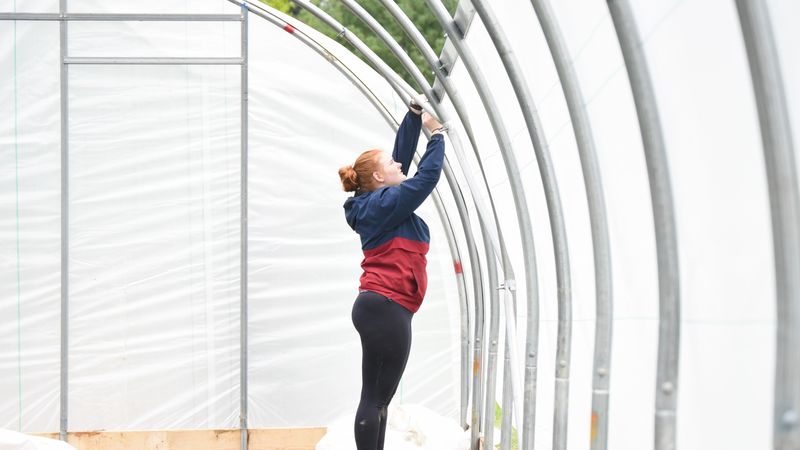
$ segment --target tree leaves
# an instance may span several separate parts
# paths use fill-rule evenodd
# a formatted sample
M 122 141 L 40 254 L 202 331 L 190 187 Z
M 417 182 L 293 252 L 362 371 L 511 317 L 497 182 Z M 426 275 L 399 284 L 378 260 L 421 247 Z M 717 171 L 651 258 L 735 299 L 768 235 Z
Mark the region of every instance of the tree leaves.
M 357 17 L 339 1 L 323 0 L 311 0 L 359 38 L 401 76 L 419 91 L 421 90 L 387 46 Z M 405 34 L 400 26 L 378 0 L 358 0 L 359 4 L 366 10 L 388 31 L 411 58 L 430 83 L 435 79 L 433 73 L 421 54 L 410 38 Z M 445 41 L 445 34 L 423 0 L 395 0 L 396 2 L 421 32 L 436 53 L 440 53 Z M 366 58 L 349 45 L 332 29 L 290 0 L 260 0 L 268 5 L 290 15 L 320 31 L 343 44 L 366 62 Z M 458 0 L 444 0 L 445 6 L 453 13 Z

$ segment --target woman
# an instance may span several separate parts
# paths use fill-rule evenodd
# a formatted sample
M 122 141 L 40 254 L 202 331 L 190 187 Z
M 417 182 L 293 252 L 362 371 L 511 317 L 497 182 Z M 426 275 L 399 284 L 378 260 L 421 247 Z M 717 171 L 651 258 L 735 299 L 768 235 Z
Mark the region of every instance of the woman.
M 362 391 L 355 421 L 355 438 L 358 450 L 383 450 L 388 406 L 398 386 L 408 358 L 411 342 L 411 319 L 421 304 L 427 287 L 426 256 L 429 246 L 429 230 L 424 221 L 414 213 L 436 186 L 442 170 L 444 154 L 443 126 L 413 102 L 398 131 L 392 155 L 378 150 L 369 150 L 359 156 L 354 165 L 341 168 L 339 174 L 345 191 L 355 191 L 355 195 L 344 202 L 347 223 L 359 234 L 364 255 L 359 292 L 352 309 L 352 320 L 360 335 L 362 346 Z M 414 177 L 406 178 L 423 124 L 432 134 Z

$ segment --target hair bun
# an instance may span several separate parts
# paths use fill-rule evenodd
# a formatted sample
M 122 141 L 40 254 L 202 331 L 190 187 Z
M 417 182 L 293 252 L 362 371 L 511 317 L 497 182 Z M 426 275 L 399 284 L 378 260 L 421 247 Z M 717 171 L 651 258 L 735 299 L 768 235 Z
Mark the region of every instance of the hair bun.
M 349 192 L 356 191 L 359 187 L 358 182 L 358 178 L 357 174 L 352 165 L 348 165 L 339 169 L 339 174 L 340 178 L 344 191 Z

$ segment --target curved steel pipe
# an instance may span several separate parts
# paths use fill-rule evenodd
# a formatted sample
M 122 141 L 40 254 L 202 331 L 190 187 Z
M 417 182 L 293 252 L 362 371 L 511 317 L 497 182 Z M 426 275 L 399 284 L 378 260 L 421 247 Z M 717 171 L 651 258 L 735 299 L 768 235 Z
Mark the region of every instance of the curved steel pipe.
M 483 448 L 494 448 L 494 429 L 497 362 L 500 321 L 500 307 L 499 294 L 498 289 L 494 287 L 499 285 L 499 281 L 497 275 L 497 265 L 493 258 L 489 258 L 487 262 L 487 266 L 489 285 L 490 312 L 489 317 L 489 332 L 486 367 L 486 390 L 484 407 L 483 438 L 484 443 Z M 488 254 L 491 250 L 485 242 L 485 250 Z
M 356 36 L 351 33 L 336 20 L 308 0 L 292 0 L 296 4 L 324 22 L 363 54 L 377 71 L 385 78 L 403 101 L 408 101 L 416 95 L 415 90 L 398 75 Z M 477 184 L 471 181 L 471 169 L 463 171 L 471 190 L 478 214 L 480 220 L 484 220 L 489 230 L 492 244 L 496 251 L 500 246 L 500 240 L 499 223 L 495 223 L 485 220 L 486 215 L 482 192 L 476 188 Z M 450 139 L 460 161 L 468 166 L 468 161 L 461 147 L 461 141 L 457 137 L 457 133 L 454 131 L 450 133 L 455 139 Z M 432 104 L 438 104 L 437 99 L 430 99 Z M 493 203 L 490 202 L 492 207 L 494 213 Z
M 535 12 L 551 53 L 557 71 L 569 112 L 580 158 L 586 192 L 593 246 L 596 306 L 595 338 L 592 391 L 592 410 L 590 440 L 591 450 L 603 450 L 607 449 L 609 388 L 613 309 L 612 282 L 610 247 L 607 218 L 602 182 L 595 147 L 593 134 L 588 116 L 584 107 L 584 101 L 577 75 L 557 21 L 548 0 L 531 0 Z
M 479 154 L 477 150 L 478 146 L 474 136 L 466 106 L 457 89 L 444 71 L 440 62 L 435 52 L 415 25 L 393 0 L 379 0 L 419 50 L 436 77 L 442 84 L 462 125 L 473 150 L 485 186 L 487 199 L 494 218 L 494 222 L 487 221 L 485 225 L 489 228 L 491 234 L 501 241 L 499 223 L 491 192 Z M 495 256 L 502 262 L 507 279 L 514 279 L 513 269 L 507 257 L 503 252 L 503 246 L 492 240 Z M 391 50 L 400 58 L 400 54 L 405 54 L 398 44 L 391 46 L 387 43 Z M 484 211 L 488 209 L 481 197 L 477 196 L 477 200 L 480 204 L 476 206 Z M 414 63 L 410 61 L 410 66 L 406 66 L 410 73 L 419 72 Z M 432 104 L 438 104 L 442 101 L 432 92 L 433 96 L 429 98 Z M 424 85 L 428 83 L 419 73 L 414 79 L 421 79 Z M 472 169 L 467 167 L 464 171 L 468 177 Z M 461 160 L 468 164 L 468 159 L 464 155 Z M 479 186 L 471 180 L 471 186 Z M 389 41 L 393 41 L 390 35 Z
M 398 59 L 405 70 L 409 73 L 428 99 L 436 116 L 446 123 L 451 124 L 451 111 L 442 104 L 420 70 L 407 54 L 396 41 L 374 17 L 354 0 L 340 0 L 347 8 L 370 28 Z M 459 130 L 451 129 L 449 133 L 459 160 L 462 164 L 464 174 L 470 187 L 480 194 L 484 193 L 478 189 L 478 185 L 471 176 L 473 171 L 468 159 L 462 150 L 463 144 L 460 138 Z M 495 223 L 490 222 L 493 238 L 491 242 L 496 254 L 500 253 L 498 233 L 499 225 L 488 184 L 482 164 L 478 158 L 479 169 L 483 179 L 492 213 L 495 219 Z M 465 128 L 473 150 L 478 147 L 472 135 L 468 117 L 464 109 L 456 109 L 457 114 L 462 123 L 466 123 Z M 481 211 L 486 211 L 485 202 L 479 195 L 477 208 Z M 409 85 L 406 90 L 411 89 Z
M 679 267 L 674 209 L 668 163 L 659 116 L 647 63 L 632 11 L 626 0 L 608 0 L 608 6 L 620 44 L 633 95 L 641 131 L 648 174 L 654 218 L 659 284 L 659 332 L 657 368 L 655 432 L 655 449 L 660 450 L 673 450 L 676 445 L 676 419 L 680 318 L 680 296 Z
M 504 339 L 504 363 L 503 382 L 504 388 L 502 393 L 501 422 L 501 439 L 500 446 L 501 450 L 510 450 L 513 438 L 512 419 L 513 414 L 517 414 L 514 410 L 513 396 L 511 390 L 505 388 L 511 386 L 511 374 L 512 368 L 511 363 L 509 342 L 508 339 Z
M 489 93 L 488 85 L 472 53 L 463 41 L 463 38 L 440 0 L 426 0 L 426 2 L 450 38 L 463 62 L 487 112 L 505 164 L 515 206 L 525 263 L 525 273 L 528 313 L 527 334 L 529 338 L 526 343 L 525 364 L 524 408 L 517 407 L 517 411 L 524 410 L 523 428 L 518 430 L 524 443 L 525 435 L 533 432 L 532 420 L 535 415 L 535 389 L 538 343 L 538 299 L 535 254 L 531 222 L 527 202 L 515 156 L 512 149 L 510 138 L 502 120 L 499 108 Z M 515 343 L 510 344 L 513 365 Z M 513 315 L 507 310 L 507 320 L 513 320 Z M 519 392 L 515 397 L 523 393 Z
M 557 283 L 558 320 L 557 335 L 553 440 L 553 449 L 565 450 L 567 443 L 569 375 L 571 351 L 572 317 L 572 303 L 569 252 L 563 212 L 557 180 L 548 146 L 544 136 L 544 131 L 519 63 L 506 36 L 487 0 L 472 0 L 472 4 L 480 17 L 500 57 L 521 109 L 538 164 L 548 210 L 550 225 L 553 241 Z M 527 441 L 534 442 L 533 427 L 524 436 L 523 448 L 528 448 Z
M 777 312 L 776 359 L 773 428 L 773 447 L 777 450 L 794 450 L 800 448 L 800 360 L 798 350 L 800 346 L 800 197 L 792 134 L 777 49 L 772 34 L 772 28 L 767 7 L 763 0 L 737 0 L 736 4 L 748 57 L 760 124 L 770 200 L 774 251 Z

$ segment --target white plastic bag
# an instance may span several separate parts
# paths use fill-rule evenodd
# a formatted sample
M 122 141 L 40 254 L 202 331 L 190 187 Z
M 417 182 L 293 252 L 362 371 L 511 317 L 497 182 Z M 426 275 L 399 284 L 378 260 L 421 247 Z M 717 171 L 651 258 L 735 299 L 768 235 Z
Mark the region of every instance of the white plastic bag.
M 441 416 L 427 408 L 419 405 L 397 405 L 389 408 L 384 450 L 469 450 L 469 432 L 462 430 L 455 421 Z M 316 450 L 356 450 L 354 438 L 354 422 L 355 414 L 350 414 L 334 421 L 328 428 L 327 434 L 317 443 Z
M 0 450 L 77 450 L 73 446 L 65 442 L 58 440 L 35 436 L 8 430 L 0 429 Z

